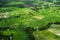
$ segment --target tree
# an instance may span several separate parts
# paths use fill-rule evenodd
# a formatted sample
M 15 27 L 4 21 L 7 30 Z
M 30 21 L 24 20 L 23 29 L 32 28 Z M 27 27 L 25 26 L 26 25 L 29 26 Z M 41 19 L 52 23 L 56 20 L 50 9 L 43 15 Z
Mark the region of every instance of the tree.
M 36 0 L 26 0 L 22 1 L 25 2 L 27 4 L 32 4 L 36 2 Z
M 0 0 L 0 7 L 2 7 L 6 5 L 9 1 L 10 0 Z
M 48 2 L 53 2 L 53 0 L 45 0 Z

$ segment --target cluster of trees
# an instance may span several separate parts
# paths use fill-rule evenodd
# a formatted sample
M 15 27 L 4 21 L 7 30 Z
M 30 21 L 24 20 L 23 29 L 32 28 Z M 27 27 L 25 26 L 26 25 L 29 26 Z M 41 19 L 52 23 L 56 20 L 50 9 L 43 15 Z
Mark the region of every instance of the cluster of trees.
M 7 6 L 5 5 L 9 2 L 22 2 L 28 5 L 37 5 L 38 3 L 38 6 L 40 2 L 41 4 L 41 1 L 52 2 L 55 0 L 0 0 L 0 7 Z M 54 4 L 59 4 L 60 3 L 59 0 L 56 0 L 58 1 Z M 21 4 L 20 6 L 22 6 Z M 17 5 L 18 5 L 18 4 L 17 3 Z
M 13 33 L 9 34 L 10 35 L 5 35 L 3 32 L 7 30 L 8 31 L 10 31 L 10 28 L 8 27 L 0 27 L 0 40 L 13 40 Z
M 6 5 L 9 1 L 10 0 L 0 0 L 0 7 L 2 7 Z
M 6 7 L 7 5 L 6 4 L 10 2 L 18 2 L 16 1 L 24 2 L 26 4 L 30 4 L 34 3 L 34 0 L 33 1 L 31 0 L 0 0 L 0 7 Z M 17 5 L 21 7 L 23 5 L 19 4 L 21 5 L 16 4 L 18 5 L 14 4 L 16 7 Z M 9 5 L 10 7 L 10 4 Z M 13 6 L 13 5 L 12 4 L 12 6 Z

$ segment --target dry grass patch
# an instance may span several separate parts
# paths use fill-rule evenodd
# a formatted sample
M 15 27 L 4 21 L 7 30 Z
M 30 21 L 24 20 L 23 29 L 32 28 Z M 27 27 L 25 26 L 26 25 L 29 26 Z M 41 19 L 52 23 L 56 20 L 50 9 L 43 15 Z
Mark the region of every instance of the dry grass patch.
M 38 19 L 42 19 L 46 16 L 42 15 L 36 15 L 38 16 L 34 16 L 32 17 Z
M 58 36 L 60 36 L 60 31 L 55 29 L 49 29 L 49 31 L 57 35 Z

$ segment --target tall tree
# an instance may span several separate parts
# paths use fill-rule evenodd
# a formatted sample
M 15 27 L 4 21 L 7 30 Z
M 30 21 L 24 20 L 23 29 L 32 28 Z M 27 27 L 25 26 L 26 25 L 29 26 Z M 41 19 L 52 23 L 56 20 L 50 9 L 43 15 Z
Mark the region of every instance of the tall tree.
M 6 4 L 10 1 L 8 0 L 0 0 L 0 7 L 6 6 L 4 5 Z

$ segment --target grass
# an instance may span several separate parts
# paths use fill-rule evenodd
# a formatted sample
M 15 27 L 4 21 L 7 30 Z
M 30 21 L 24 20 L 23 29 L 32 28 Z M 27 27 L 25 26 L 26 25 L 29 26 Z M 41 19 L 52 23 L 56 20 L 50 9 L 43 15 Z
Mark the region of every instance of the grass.
M 56 22 L 56 21 L 59 21 L 60 22 L 60 17 L 57 17 L 56 15 L 59 15 L 60 16 L 60 12 L 58 11 L 58 14 L 56 10 L 57 8 L 54 7 L 54 8 L 45 9 L 44 8 L 39 10 L 39 12 L 37 12 L 30 9 L 31 8 L 5 7 L 5 8 L 0 8 L 0 12 L 3 13 L 6 15 L 7 14 L 8 17 L 7 19 L 4 19 L 0 21 L 0 23 L 1 24 L 0 27 L 5 27 L 8 26 L 12 28 L 12 31 L 11 32 L 13 31 L 13 34 L 14 34 L 14 40 L 26 40 L 27 34 L 25 33 L 24 29 L 26 29 L 26 27 L 32 26 L 31 27 L 41 27 L 47 24 L 48 22 Z M 44 30 L 44 31 L 35 31 L 35 32 L 33 32 L 33 34 L 36 40 L 60 40 L 60 37 L 53 33 L 47 30 Z M 10 34 L 10 31 L 8 32 L 8 31 L 5 31 L 3 32 L 6 35 Z M 15 17 L 20 15 L 20 17 L 14 18 Z M 31 14 L 28 13 L 31 12 Z M 59 28 L 57 28 L 58 30 Z M 16 3 L 19 4 L 19 3 Z M 40 17 L 42 17 L 40 18 Z M 41 19 L 41 18 L 43 18 Z M 15 3 L 14 3 L 15 4 Z M 55 10 L 55 11 L 54 10 Z M 60 27 L 60 26 L 59 27 Z M 50 29 L 51 30 L 51 29 Z
M 59 40 L 60 38 L 60 37 L 57 36 L 53 33 L 49 31 L 45 30 L 43 31 L 39 31 L 33 32 L 33 36 L 34 35 L 36 40 Z

